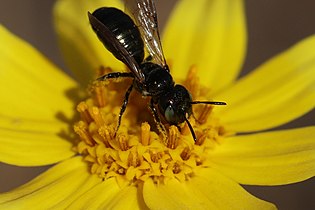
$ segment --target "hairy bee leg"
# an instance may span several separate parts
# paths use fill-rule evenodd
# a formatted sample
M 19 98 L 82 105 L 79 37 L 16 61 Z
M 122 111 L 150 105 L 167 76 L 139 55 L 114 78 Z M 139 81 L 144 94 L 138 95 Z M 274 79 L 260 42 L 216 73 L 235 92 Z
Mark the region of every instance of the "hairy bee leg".
M 134 78 L 134 76 L 132 72 L 113 72 L 106 74 L 96 79 L 99 81 L 104 81 L 108 79 L 115 79 L 125 77 Z
M 162 123 L 156 108 L 154 105 L 154 102 L 152 98 L 151 98 L 149 107 L 153 115 L 155 123 L 156 123 L 159 131 L 160 132 L 164 135 L 165 139 L 166 138 L 166 134 L 167 134 L 165 127 Z
M 97 81 L 104 81 L 108 79 L 126 78 L 133 78 L 134 80 L 134 76 L 132 72 L 113 72 L 106 74 L 98 78 L 97 77 Z M 120 110 L 117 127 L 115 133 L 115 137 L 116 135 L 116 134 L 119 129 L 121 123 L 121 119 L 123 114 L 124 113 L 128 103 L 129 97 L 130 94 L 133 88 L 133 82 L 132 84 L 128 89 L 125 94 L 125 96 L 123 104 Z
M 124 113 L 128 104 L 130 94 L 133 88 L 133 82 L 127 90 L 125 94 L 125 96 L 122 107 L 121 107 L 118 120 L 118 124 L 115 132 L 115 137 L 116 135 L 116 134 L 120 126 L 121 122 L 122 116 Z

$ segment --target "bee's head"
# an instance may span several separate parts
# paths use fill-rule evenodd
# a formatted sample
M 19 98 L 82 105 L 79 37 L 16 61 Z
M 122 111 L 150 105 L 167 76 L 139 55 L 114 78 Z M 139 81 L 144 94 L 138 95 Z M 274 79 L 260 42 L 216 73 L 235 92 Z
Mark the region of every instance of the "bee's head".
M 206 101 L 192 101 L 192 99 L 191 95 L 187 89 L 184 86 L 180 85 L 175 85 L 173 89 L 165 94 L 166 95 L 160 96 L 158 103 L 159 109 L 159 110 L 164 116 L 165 120 L 170 124 L 173 125 L 177 125 L 181 123 L 186 122 L 191 132 L 193 138 L 196 142 L 196 136 L 192 126 L 188 120 L 192 113 L 192 105 L 195 104 L 203 104 L 222 105 L 226 105 L 226 103 L 224 102 Z
M 182 123 L 187 120 L 192 113 L 192 106 L 191 104 L 192 100 L 191 95 L 187 89 L 184 86 L 180 85 L 175 85 L 173 89 L 165 94 L 166 95 L 160 96 L 158 103 L 159 109 L 159 110 L 164 116 L 165 120 L 170 124 L 175 125 Z

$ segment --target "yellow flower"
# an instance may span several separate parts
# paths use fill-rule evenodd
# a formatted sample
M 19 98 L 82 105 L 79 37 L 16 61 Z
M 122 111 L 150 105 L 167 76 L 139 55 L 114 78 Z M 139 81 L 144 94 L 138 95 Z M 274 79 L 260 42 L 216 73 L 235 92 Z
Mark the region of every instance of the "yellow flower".
M 176 127 L 169 127 L 169 137 L 166 141 L 154 131 L 146 121 L 153 119 L 147 110 L 146 101 L 136 93 L 132 96 L 118 134 L 113 137 L 119 111 L 128 81 L 106 84 L 94 84 L 90 89 L 90 95 L 80 102 L 82 89 L 95 78 L 95 70 L 108 71 L 120 71 L 126 68 L 106 51 L 90 28 L 86 12 L 113 2 L 117 8 L 122 6 L 115 1 L 58 0 L 55 9 L 56 27 L 68 66 L 75 72 L 79 82 L 70 78 L 59 70 L 32 47 L 9 32 L 1 25 L 0 32 L 1 106 L 0 129 L 0 161 L 21 166 L 56 165 L 28 183 L 14 190 L 0 195 L 0 209 L 9 209 L 148 209 L 275 209 L 274 205 L 253 196 L 244 190 L 239 184 L 256 185 L 279 185 L 303 181 L 315 175 L 315 126 L 278 131 L 263 131 L 286 123 L 312 110 L 315 104 L 315 36 L 309 37 L 260 66 L 252 73 L 236 81 L 244 58 L 246 46 L 246 34 L 243 2 L 239 0 L 198 1 L 193 4 L 188 0 L 180 1 L 172 15 L 164 34 L 163 47 L 173 75 L 177 81 L 185 84 L 197 99 L 215 99 L 228 102 L 228 107 L 194 106 L 195 119 L 190 118 L 199 139 L 195 144 L 185 124 L 180 133 Z M 76 110 L 80 113 L 80 118 L 75 114 Z M 99 69 L 102 65 L 110 68 Z

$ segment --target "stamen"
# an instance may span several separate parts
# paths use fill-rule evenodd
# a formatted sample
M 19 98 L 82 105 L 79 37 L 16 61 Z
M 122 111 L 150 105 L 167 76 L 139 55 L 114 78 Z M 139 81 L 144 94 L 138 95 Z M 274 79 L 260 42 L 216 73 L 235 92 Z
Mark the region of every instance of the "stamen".
M 174 163 L 173 168 L 173 173 L 176 174 L 180 173 L 181 169 L 180 165 L 178 163 Z
M 137 167 L 139 164 L 138 158 L 136 153 L 134 152 L 130 152 L 128 158 L 128 166 L 130 166 Z
M 122 133 L 121 133 L 115 138 L 117 139 L 121 150 L 123 151 L 127 151 L 129 147 L 128 144 L 128 140 L 126 135 Z
M 169 132 L 169 138 L 167 143 L 167 147 L 171 149 L 175 149 L 177 145 L 179 139 L 179 135 L 180 135 L 177 127 L 172 125 L 171 127 L 170 125 Z
M 86 102 L 80 102 L 77 106 L 77 110 L 80 114 L 81 116 L 81 120 L 82 118 L 85 122 L 90 123 L 93 121 L 91 116 L 89 112 L 88 111 L 88 104 L 87 106 Z
M 96 125 L 100 127 L 100 126 L 104 125 L 105 122 L 104 121 L 102 115 L 101 115 L 98 107 L 94 106 L 88 110 L 90 114 L 90 115 L 93 119 L 95 121 Z
M 208 131 L 203 132 L 202 134 L 197 140 L 195 144 L 198 145 L 202 145 L 206 139 L 208 134 Z
M 142 123 L 141 128 L 141 141 L 142 145 L 146 146 L 149 145 L 150 141 L 150 126 L 147 122 L 143 122 L 145 123 Z
M 114 131 L 115 132 L 113 128 L 108 126 L 102 125 L 104 126 L 101 126 L 98 130 L 99 135 L 103 138 L 104 142 L 104 143 L 107 147 L 111 147 L 110 141 L 111 142 L 112 140 L 114 135 Z
M 80 136 L 81 140 L 85 142 L 85 143 L 89 145 L 93 145 L 94 143 L 94 141 L 88 130 L 87 124 L 83 121 L 79 121 L 74 127 L 74 131 Z
M 106 101 L 104 96 L 106 95 L 105 92 L 106 92 L 105 87 L 103 84 L 104 83 L 98 82 L 98 85 L 95 85 L 94 88 L 94 99 L 96 103 L 99 107 L 105 107 L 106 105 Z
M 207 120 L 211 113 L 213 109 L 213 106 L 209 104 L 205 104 L 207 105 L 204 105 L 202 110 L 200 114 L 197 119 L 197 120 L 200 124 L 204 124 Z
M 194 98 L 195 98 L 200 95 L 200 86 L 199 77 L 197 77 L 198 73 L 197 72 L 197 68 L 194 64 L 193 66 L 191 66 L 188 72 L 188 74 L 184 83 L 186 88 L 189 90 L 193 97 Z
M 210 128 L 203 130 L 202 134 L 196 142 L 197 145 L 202 145 L 207 138 L 208 141 L 211 140 L 214 142 L 217 142 L 218 137 L 219 137 L 218 133 L 218 129 L 215 127 L 210 127 Z
M 157 162 L 163 157 L 164 153 L 163 152 L 159 152 L 152 150 L 150 152 L 151 161 L 155 163 L 159 163 Z
M 187 147 L 185 147 L 182 152 L 181 155 L 180 155 L 183 160 L 188 160 L 191 154 L 191 150 Z

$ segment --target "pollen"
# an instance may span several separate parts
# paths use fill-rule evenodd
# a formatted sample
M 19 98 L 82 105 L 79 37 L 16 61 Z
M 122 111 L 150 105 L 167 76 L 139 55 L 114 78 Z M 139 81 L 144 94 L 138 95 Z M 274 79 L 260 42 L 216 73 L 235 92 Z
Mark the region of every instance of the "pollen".
M 81 102 L 77 106 L 77 110 L 80 115 L 80 120 L 75 124 L 74 129 L 78 136 L 79 140 L 75 147 L 76 151 L 83 156 L 90 168 L 90 172 L 97 175 L 104 180 L 112 177 L 116 178 L 119 184 L 131 184 L 135 185 L 148 179 L 152 179 L 157 183 L 163 183 L 170 179 L 175 178 L 181 181 L 185 181 L 196 175 L 196 170 L 201 167 L 209 167 L 207 158 L 212 157 L 208 155 L 220 142 L 226 134 L 224 128 L 220 123 L 214 112 L 215 108 L 211 105 L 196 105 L 193 109 L 193 114 L 189 120 L 197 136 L 197 142 L 193 139 L 188 126 L 184 123 L 177 126 L 165 124 L 166 133 L 159 132 L 148 107 L 149 99 L 143 97 L 136 90 L 131 93 L 128 105 L 122 119 L 119 129 L 117 129 L 118 118 L 123 101 L 125 96 L 125 92 L 133 81 L 129 79 L 119 80 L 102 82 L 98 81 L 93 83 L 89 89 L 89 98 Z M 183 83 L 191 92 L 194 98 L 204 98 L 203 91 L 201 86 L 197 77 L 196 67 L 192 67 L 189 72 L 186 79 Z M 102 68 L 102 72 L 111 72 L 109 68 Z

